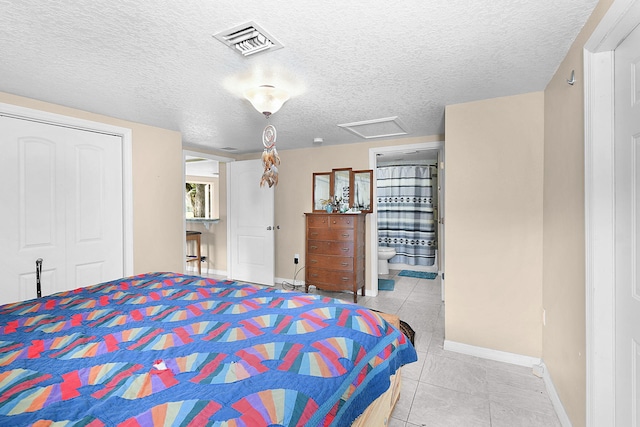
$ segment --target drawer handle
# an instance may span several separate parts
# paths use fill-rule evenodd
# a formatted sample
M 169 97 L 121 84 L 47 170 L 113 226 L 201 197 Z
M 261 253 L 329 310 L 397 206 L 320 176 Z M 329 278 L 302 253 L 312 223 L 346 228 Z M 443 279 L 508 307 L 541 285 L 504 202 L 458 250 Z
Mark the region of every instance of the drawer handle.
M 311 274 L 311 277 L 315 277 L 314 278 L 319 276 L 317 275 L 319 274 Z
M 316 231 L 315 233 L 313 232 L 309 234 L 312 236 L 318 236 L 318 234 Z
M 349 248 L 341 248 L 342 251 L 348 252 L 349 250 Z
M 348 277 L 344 277 L 343 276 L 342 281 L 349 281 L 349 278 Z
M 315 246 L 310 246 L 311 249 L 316 249 L 319 247 Z
M 347 266 L 350 264 L 346 262 L 342 262 L 341 265 L 343 266 Z
M 342 237 L 349 237 L 350 236 L 349 233 L 344 233 L 343 232 Z
M 317 260 L 313 259 L 309 261 L 312 263 L 317 263 Z

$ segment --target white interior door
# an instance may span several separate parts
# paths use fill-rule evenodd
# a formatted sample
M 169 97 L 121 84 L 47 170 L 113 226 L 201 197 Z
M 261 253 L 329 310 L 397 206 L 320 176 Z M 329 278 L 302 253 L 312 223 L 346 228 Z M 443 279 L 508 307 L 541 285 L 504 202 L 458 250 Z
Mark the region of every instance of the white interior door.
M 227 163 L 228 179 L 229 259 L 229 277 L 234 280 L 244 281 L 274 286 L 274 188 L 259 185 L 263 170 L 262 161 L 260 159 Z
M 122 188 L 122 141 L 120 137 L 2 116 L 0 120 L 0 144 L 3 154 L 0 160 L 0 201 L 0 267 L 5 277 L 0 295 L 0 304 L 36 297 L 36 260 L 42 258 L 42 295 L 121 277 L 124 271 Z
M 615 174 L 615 221 L 616 235 L 615 239 L 616 303 L 615 313 L 616 371 L 616 425 L 640 426 L 640 284 L 637 267 L 640 262 L 640 165 L 640 27 L 638 27 L 622 42 L 615 52 Z

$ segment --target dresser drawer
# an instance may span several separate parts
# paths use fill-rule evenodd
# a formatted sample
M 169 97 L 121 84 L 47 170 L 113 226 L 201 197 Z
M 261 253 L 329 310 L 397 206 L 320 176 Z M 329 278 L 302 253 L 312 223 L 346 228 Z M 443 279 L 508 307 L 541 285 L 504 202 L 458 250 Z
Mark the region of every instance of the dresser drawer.
M 313 240 L 308 240 L 307 249 L 309 254 L 337 255 L 339 256 L 352 257 L 354 254 L 354 243 L 350 241 L 335 241 Z
M 329 223 L 329 214 L 315 214 L 313 215 L 308 215 L 306 216 L 307 222 L 307 227 L 311 227 L 315 228 L 322 227 L 327 227 Z
M 351 271 L 332 271 L 319 268 L 307 268 L 306 277 L 306 282 L 311 285 L 316 285 L 330 290 L 333 289 L 338 290 L 347 289 L 351 289 L 356 280 L 356 275 Z
M 311 240 L 331 240 L 350 241 L 354 240 L 354 229 L 326 228 L 309 228 L 307 238 Z
M 335 256 L 327 255 L 312 254 L 308 254 L 306 262 L 307 267 L 323 268 L 329 270 L 352 271 L 354 267 L 354 259 L 350 257 Z
M 336 215 L 332 216 L 328 215 L 329 225 L 330 228 L 348 228 L 352 229 L 355 227 L 355 223 L 358 217 L 352 217 L 349 215 Z
M 310 228 L 326 228 L 327 226 L 330 228 L 346 228 L 353 229 L 357 220 L 357 216 L 334 214 L 315 214 L 307 216 L 307 226 Z

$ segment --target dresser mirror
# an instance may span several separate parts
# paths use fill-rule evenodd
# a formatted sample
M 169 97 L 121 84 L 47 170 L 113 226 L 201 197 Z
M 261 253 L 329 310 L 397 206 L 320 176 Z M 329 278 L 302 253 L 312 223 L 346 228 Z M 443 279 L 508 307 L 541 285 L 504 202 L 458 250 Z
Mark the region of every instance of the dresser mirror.
M 313 211 L 325 211 L 327 203 L 331 200 L 331 172 L 324 172 L 322 173 L 313 173 Z
M 372 190 L 373 170 L 360 170 L 358 171 L 353 171 L 353 199 L 352 206 L 353 208 L 362 212 L 368 213 L 372 212 Z
M 354 171 L 350 168 L 341 168 L 339 169 L 334 169 L 330 172 L 325 172 L 313 173 L 312 202 L 312 212 L 318 212 L 322 211 L 331 212 L 343 212 L 348 210 L 357 211 L 364 213 L 368 213 L 372 212 L 372 204 L 373 196 L 372 194 L 373 170 L 360 170 Z
M 344 169 L 335 169 L 332 171 L 333 181 L 333 198 L 336 205 L 336 209 L 339 211 L 347 211 L 352 205 L 351 192 L 350 190 L 352 186 L 352 172 L 351 168 L 346 168 Z

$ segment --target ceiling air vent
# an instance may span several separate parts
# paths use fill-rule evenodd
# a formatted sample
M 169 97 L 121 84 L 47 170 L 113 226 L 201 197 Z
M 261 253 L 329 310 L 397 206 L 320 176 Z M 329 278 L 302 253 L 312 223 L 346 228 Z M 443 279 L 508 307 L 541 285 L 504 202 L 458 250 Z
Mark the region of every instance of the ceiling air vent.
M 249 56 L 260 52 L 276 50 L 284 46 L 276 40 L 263 29 L 253 22 L 250 22 L 219 33 L 214 36 L 215 38 L 244 56 Z

